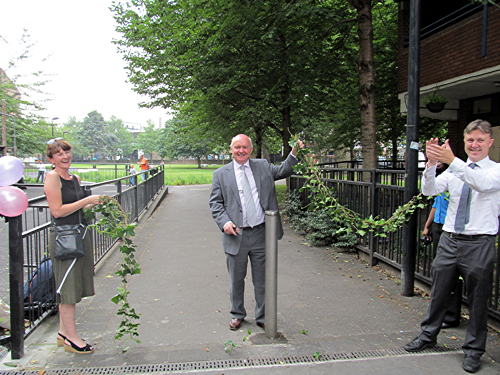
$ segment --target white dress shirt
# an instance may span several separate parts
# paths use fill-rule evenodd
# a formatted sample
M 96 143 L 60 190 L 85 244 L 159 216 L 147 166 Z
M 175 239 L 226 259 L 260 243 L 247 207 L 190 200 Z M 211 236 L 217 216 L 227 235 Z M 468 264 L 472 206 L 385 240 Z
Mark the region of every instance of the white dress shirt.
M 243 165 L 245 166 L 244 170 L 250 185 L 252 197 L 256 208 L 257 220 L 258 226 L 265 221 L 265 216 L 262 207 L 261 207 L 258 193 L 254 177 L 248 160 Z M 243 190 L 243 172 L 239 163 L 235 162 L 233 164 L 236 177 L 237 185 L 241 202 L 242 203 L 243 221 L 246 222 L 246 217 L 245 202 Z
M 466 163 L 456 157 L 446 171 L 436 178 L 436 166 L 426 167 L 422 176 L 422 191 L 424 195 L 433 196 L 446 191 L 450 192 L 449 204 L 443 230 L 449 232 L 454 232 L 455 220 L 464 181 L 471 187 L 471 197 L 469 222 L 465 226 L 463 234 L 472 235 L 486 234 L 491 235 L 496 235 L 499 227 L 498 215 L 500 211 L 500 163 L 493 162 L 488 156 L 474 164 L 478 166 L 474 169 L 467 166 L 472 162 L 469 158 Z

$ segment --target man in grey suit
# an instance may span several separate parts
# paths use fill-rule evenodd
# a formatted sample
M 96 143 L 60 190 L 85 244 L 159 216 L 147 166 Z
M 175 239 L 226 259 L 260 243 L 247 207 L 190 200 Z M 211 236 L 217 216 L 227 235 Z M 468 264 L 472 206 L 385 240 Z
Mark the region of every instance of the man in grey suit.
M 265 308 L 264 304 L 265 296 L 265 240 L 264 211 L 269 210 L 277 210 L 278 206 L 275 189 L 274 181 L 290 176 L 293 172 L 292 167 L 297 164 L 296 147 L 280 166 L 273 165 L 264 159 L 250 159 L 253 148 L 252 141 L 247 135 L 239 134 L 233 138 L 230 147 L 233 161 L 215 171 L 213 175 L 213 181 L 209 204 L 212 215 L 217 225 L 223 233 L 223 247 L 225 252 L 230 281 L 231 320 L 228 327 L 232 330 L 237 330 L 246 316 L 246 311 L 244 305 L 244 291 L 248 260 L 250 258 L 252 276 L 256 304 L 255 313 L 255 319 L 258 326 L 264 328 Z M 284 236 L 281 221 L 278 226 L 278 239 Z M 303 142 L 297 141 L 297 147 L 304 147 Z

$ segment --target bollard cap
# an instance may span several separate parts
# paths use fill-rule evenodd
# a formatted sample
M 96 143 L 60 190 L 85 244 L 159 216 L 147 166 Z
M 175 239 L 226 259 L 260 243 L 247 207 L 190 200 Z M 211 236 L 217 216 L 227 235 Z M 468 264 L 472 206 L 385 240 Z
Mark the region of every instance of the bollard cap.
M 266 216 L 276 216 L 278 215 L 278 211 L 276 210 L 266 210 L 265 213 Z

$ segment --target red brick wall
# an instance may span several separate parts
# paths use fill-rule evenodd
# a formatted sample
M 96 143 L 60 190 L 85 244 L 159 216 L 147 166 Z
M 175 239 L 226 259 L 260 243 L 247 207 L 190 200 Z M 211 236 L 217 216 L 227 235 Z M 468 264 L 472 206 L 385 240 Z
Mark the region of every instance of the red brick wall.
M 500 65 L 500 9 L 494 6 L 489 8 L 487 56 L 481 57 L 482 12 L 477 13 L 453 25 L 426 38 L 421 41 L 420 74 L 420 86 L 425 86 L 448 79 L 470 73 L 493 66 Z M 408 10 L 400 11 L 400 27 L 399 82 L 400 92 L 407 90 L 407 69 L 408 49 L 403 44 L 403 40 L 408 34 Z

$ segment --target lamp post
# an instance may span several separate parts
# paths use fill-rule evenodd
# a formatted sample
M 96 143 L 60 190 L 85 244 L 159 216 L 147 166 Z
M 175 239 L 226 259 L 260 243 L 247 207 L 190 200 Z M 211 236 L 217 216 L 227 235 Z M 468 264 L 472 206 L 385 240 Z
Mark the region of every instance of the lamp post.
M 52 130 L 51 135 L 52 133 L 52 138 L 54 138 L 54 126 L 56 125 L 54 121 L 58 120 L 60 118 L 56 117 L 53 117 L 51 120 L 51 125 L 50 123 Z

